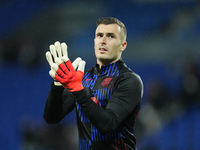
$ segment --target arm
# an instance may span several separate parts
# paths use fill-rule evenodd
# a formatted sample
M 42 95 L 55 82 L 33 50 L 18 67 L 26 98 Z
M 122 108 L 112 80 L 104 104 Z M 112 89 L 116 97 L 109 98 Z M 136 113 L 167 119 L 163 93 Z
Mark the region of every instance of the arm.
M 97 129 L 99 132 L 104 133 L 104 134 L 109 132 L 116 128 L 119 124 L 123 122 L 128 115 L 132 112 L 140 101 L 143 93 L 143 85 L 141 80 L 139 76 L 135 75 L 131 75 L 131 77 L 129 73 L 129 75 L 124 75 L 123 77 L 119 77 L 119 81 L 118 81 L 116 89 L 111 97 L 105 110 L 101 107 L 95 104 L 91 99 L 89 94 L 85 89 L 77 92 L 72 93 L 90 121 Z
M 66 90 L 64 90 L 64 87 L 60 86 L 55 86 L 53 82 L 52 82 L 50 91 L 49 92 L 46 102 L 45 108 L 44 111 L 44 118 L 47 123 L 52 124 L 60 122 L 64 117 L 74 109 L 75 105 L 75 101 L 71 94 L 71 93 Z
M 47 123 L 57 123 L 63 119 L 68 113 L 72 111 L 75 106 L 75 101 L 70 92 L 66 90 L 60 82 L 52 82 L 50 91 L 49 92 L 46 102 L 44 113 L 44 118 Z M 50 72 L 52 72 L 53 65 L 55 65 L 55 62 L 53 61 L 59 61 L 56 63 L 62 63 L 61 58 L 63 61 L 67 61 L 69 60 L 67 52 L 67 45 L 64 43 L 60 44 L 60 42 L 55 42 L 55 44 L 49 46 L 50 51 L 46 52 L 46 58 L 51 68 Z M 78 58 L 73 62 L 72 67 L 76 69 L 81 59 L 79 58 Z

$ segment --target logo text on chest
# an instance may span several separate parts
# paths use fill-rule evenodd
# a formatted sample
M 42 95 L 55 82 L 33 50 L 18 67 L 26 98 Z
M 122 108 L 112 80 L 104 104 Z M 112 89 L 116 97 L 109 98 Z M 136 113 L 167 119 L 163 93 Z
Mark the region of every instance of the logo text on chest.
M 101 85 L 104 86 L 108 85 L 112 79 L 113 78 L 106 78 L 102 81 Z

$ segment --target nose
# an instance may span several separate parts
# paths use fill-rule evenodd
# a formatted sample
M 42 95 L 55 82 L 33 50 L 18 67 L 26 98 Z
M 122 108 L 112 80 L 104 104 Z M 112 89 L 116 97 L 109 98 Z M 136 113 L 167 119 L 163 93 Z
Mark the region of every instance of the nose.
M 100 42 L 102 45 L 106 45 L 106 36 L 104 36 L 101 38 L 101 42 Z

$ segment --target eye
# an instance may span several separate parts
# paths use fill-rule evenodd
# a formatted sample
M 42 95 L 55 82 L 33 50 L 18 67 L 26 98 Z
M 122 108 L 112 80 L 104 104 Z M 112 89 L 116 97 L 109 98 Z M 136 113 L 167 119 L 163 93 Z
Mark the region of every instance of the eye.
M 112 33 L 110 33 L 106 36 L 110 38 L 115 38 L 115 35 Z
M 99 33 L 95 36 L 98 37 L 103 37 L 103 34 Z

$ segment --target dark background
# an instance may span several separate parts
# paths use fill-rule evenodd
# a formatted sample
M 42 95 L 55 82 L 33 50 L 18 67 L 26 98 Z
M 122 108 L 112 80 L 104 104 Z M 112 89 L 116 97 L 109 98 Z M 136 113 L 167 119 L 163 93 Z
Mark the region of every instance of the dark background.
M 68 51 L 69 57 L 72 61 L 79 56 L 83 58 L 86 62 L 86 69 L 95 64 L 96 60 L 94 53 L 94 35 L 96 27 L 96 19 L 103 17 L 115 17 L 122 21 L 127 27 L 128 35 L 127 40 L 128 44 L 127 48 L 123 53 L 123 58 L 127 65 L 134 71 L 140 75 L 144 83 L 144 95 L 141 109 L 136 127 L 137 146 L 139 150 L 200 150 L 200 104 L 200 78 L 199 74 L 200 52 L 200 8 L 199 1 L 193 0 L 83 0 L 0 0 L 0 7 L 0 116 L 0 149 L 5 150 L 74 150 L 78 149 L 78 141 L 75 112 L 74 111 L 69 115 L 60 123 L 56 125 L 50 125 L 46 124 L 43 118 L 44 107 L 46 99 L 50 86 L 52 80 L 48 73 L 49 67 L 44 54 L 49 50 L 48 47 L 56 41 L 66 42 L 68 46 Z

